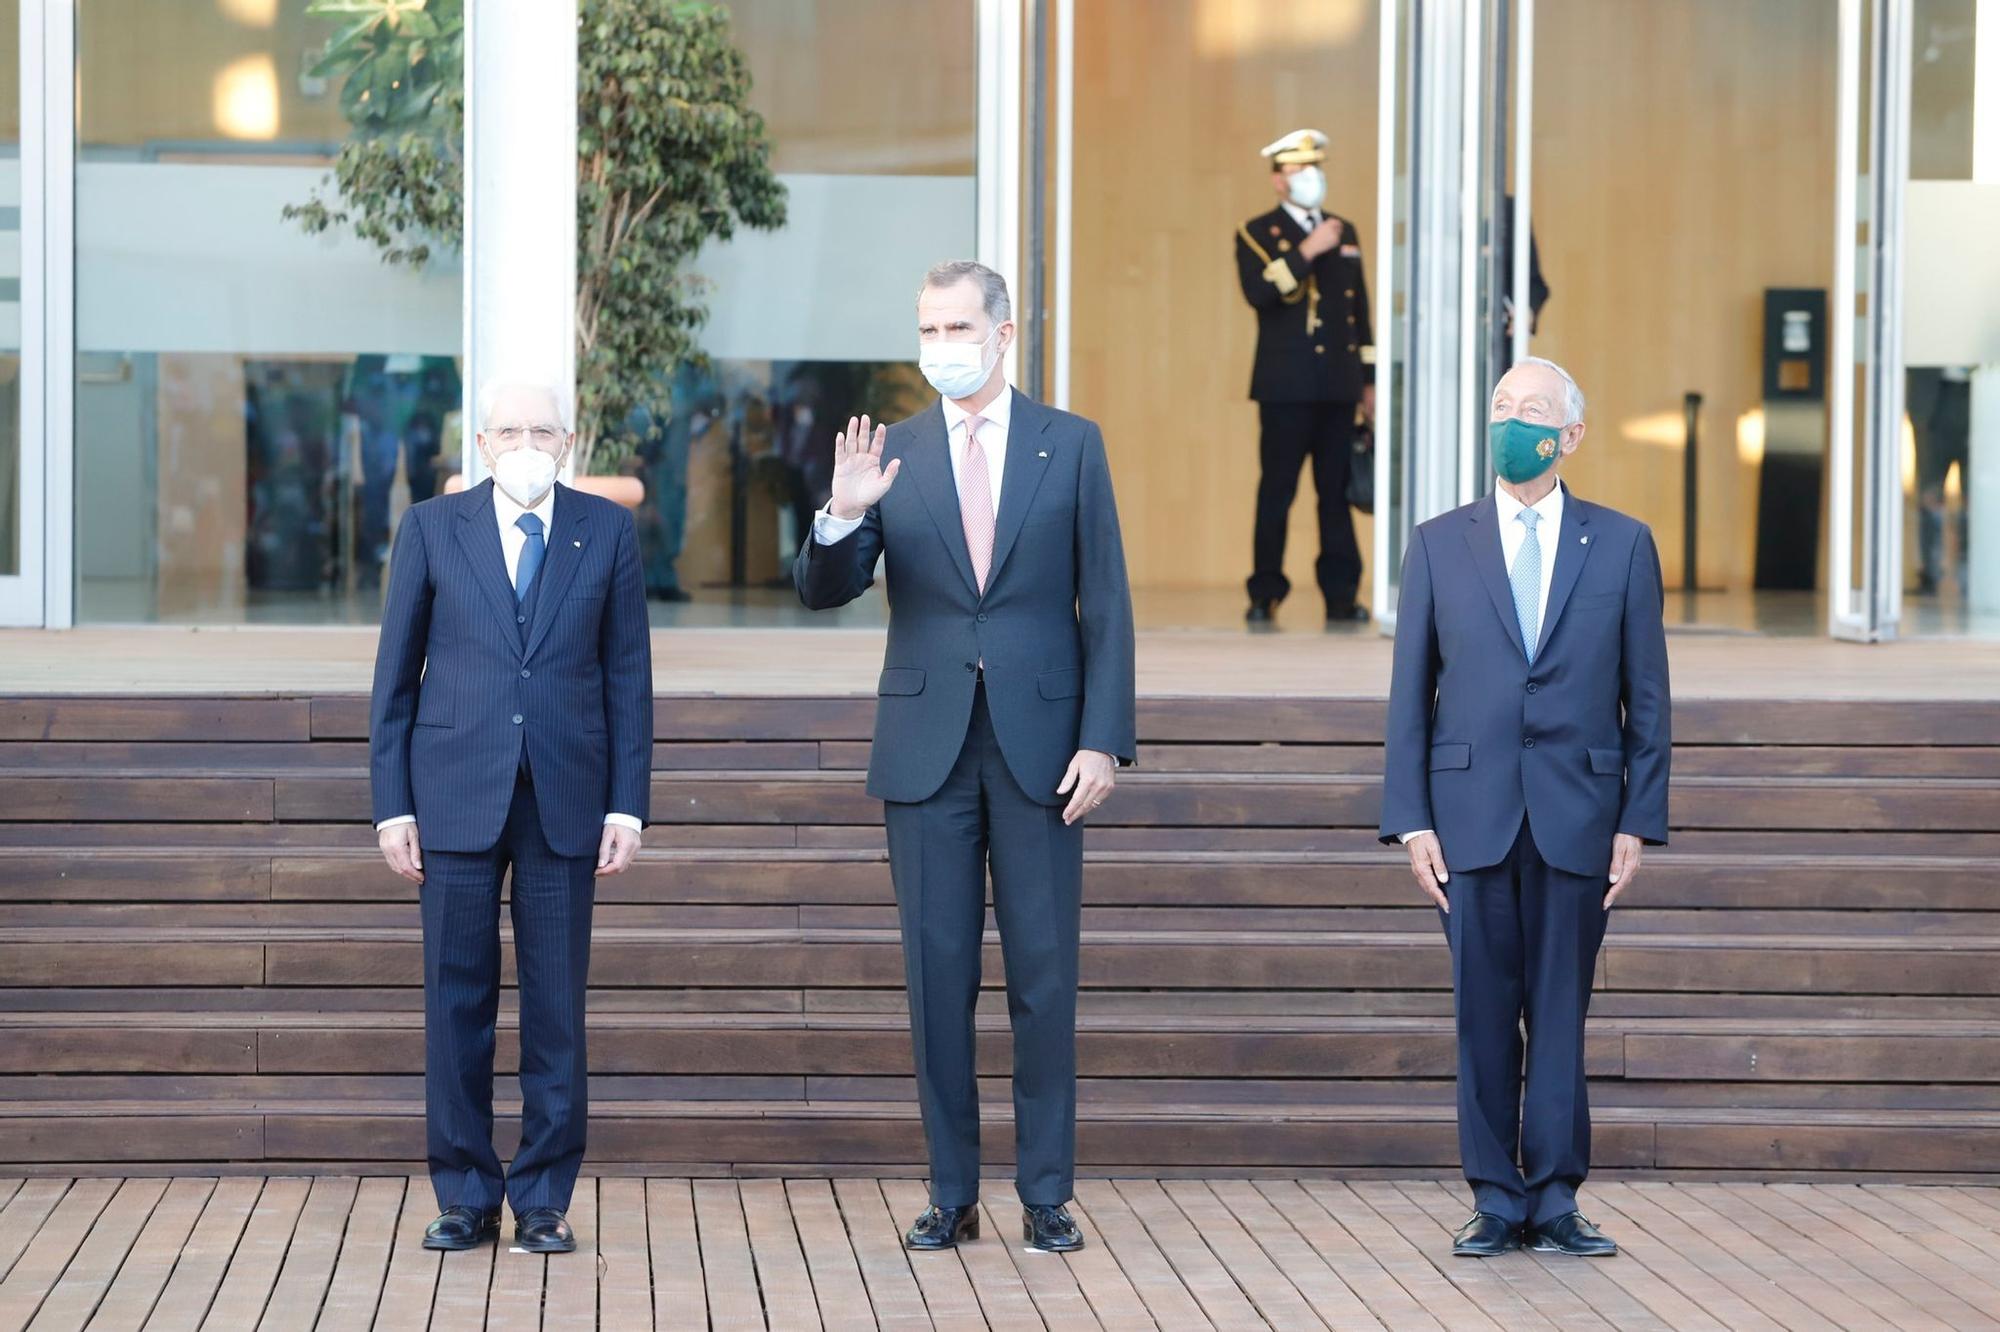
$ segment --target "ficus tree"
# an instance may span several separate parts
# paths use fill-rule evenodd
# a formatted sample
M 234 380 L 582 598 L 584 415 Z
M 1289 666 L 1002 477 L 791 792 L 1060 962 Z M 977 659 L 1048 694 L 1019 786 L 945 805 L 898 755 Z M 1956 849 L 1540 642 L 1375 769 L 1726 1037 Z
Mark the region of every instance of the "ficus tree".
M 697 333 L 707 317 L 707 291 L 689 266 L 704 244 L 730 238 L 739 225 L 771 230 L 785 221 L 785 193 L 770 167 L 771 147 L 763 119 L 749 104 L 751 81 L 746 59 L 735 45 L 726 6 L 707 0 L 579 0 L 578 97 L 577 470 L 609 471 L 636 446 L 635 408 L 663 408 L 673 368 L 698 354 Z M 464 17 L 462 0 L 314 0 L 308 12 L 341 22 L 314 72 L 344 78 L 341 105 L 354 131 L 334 164 L 329 191 L 284 211 L 311 233 L 342 226 L 378 246 L 385 262 L 421 267 L 432 259 L 432 246 L 462 247 Z

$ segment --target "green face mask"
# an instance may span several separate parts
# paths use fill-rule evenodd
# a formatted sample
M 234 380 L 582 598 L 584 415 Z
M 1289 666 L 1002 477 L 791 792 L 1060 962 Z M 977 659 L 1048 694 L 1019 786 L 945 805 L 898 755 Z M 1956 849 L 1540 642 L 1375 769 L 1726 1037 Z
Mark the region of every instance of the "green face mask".
M 1509 483 L 1520 484 L 1535 479 L 1554 465 L 1560 455 L 1561 427 L 1531 423 L 1516 417 L 1489 422 L 1489 444 L 1497 474 Z

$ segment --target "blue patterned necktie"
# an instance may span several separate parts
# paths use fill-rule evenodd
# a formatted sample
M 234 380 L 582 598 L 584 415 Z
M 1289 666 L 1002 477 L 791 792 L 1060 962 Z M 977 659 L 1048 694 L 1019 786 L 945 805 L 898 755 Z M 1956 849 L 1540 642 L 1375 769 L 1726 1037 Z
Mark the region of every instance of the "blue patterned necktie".
M 1542 515 L 1531 508 L 1523 508 L 1516 517 L 1527 529 L 1510 574 L 1512 592 L 1525 651 L 1530 661 L 1534 659 L 1538 647 L 1542 556 L 1536 529 Z
M 524 513 L 517 520 L 516 526 L 527 535 L 519 557 L 514 585 L 518 605 L 525 600 L 543 562 L 546 552 L 543 521 L 534 513 Z

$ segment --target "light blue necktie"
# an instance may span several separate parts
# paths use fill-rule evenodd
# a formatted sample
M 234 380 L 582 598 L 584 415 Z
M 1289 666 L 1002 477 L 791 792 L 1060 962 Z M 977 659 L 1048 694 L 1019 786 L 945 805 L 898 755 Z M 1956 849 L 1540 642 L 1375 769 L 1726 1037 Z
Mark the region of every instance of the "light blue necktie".
M 1542 557 L 1536 529 L 1542 515 L 1531 508 L 1523 508 L 1516 519 L 1525 525 L 1526 532 L 1510 573 L 1512 592 L 1526 655 L 1531 662 L 1536 654 L 1539 635 L 1539 609 Z
M 517 520 L 516 526 L 526 534 L 526 541 L 519 555 L 514 585 L 518 604 L 525 600 L 545 557 L 546 551 L 543 521 L 534 513 L 524 513 Z

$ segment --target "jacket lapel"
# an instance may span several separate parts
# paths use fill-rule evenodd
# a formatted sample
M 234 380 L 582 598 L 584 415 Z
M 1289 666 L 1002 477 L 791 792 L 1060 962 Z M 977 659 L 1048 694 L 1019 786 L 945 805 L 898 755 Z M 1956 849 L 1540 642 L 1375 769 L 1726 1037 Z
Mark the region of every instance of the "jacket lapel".
M 1589 506 L 1582 502 L 1565 486 L 1562 523 L 1555 557 L 1548 605 L 1544 618 L 1537 653 L 1547 646 L 1592 548 L 1588 540 Z
M 1496 502 L 1489 493 L 1471 512 L 1464 534 L 1478 571 L 1506 631 L 1505 637 L 1526 660 L 1519 618 L 1516 613 L 1499 530 Z
M 533 594 L 536 605 L 535 617 L 523 655 L 524 659 L 531 656 L 548 631 L 586 552 L 584 507 L 575 491 L 558 483 L 550 538 L 543 565 L 537 576 L 540 586 Z
M 514 590 L 508 580 L 493 499 L 493 483 L 488 480 L 465 494 L 459 505 L 458 539 L 468 558 L 475 578 L 505 628 L 504 639 L 509 645 L 518 647 L 520 643 Z
M 974 597 L 979 592 L 965 539 L 961 511 L 953 476 L 948 437 L 941 400 L 912 422 L 916 439 L 905 455 L 905 467 L 913 472 L 917 488 L 930 512 L 949 555 Z
M 1053 418 L 1042 406 L 1015 390 L 1013 400 L 999 507 L 996 522 L 995 548 L 987 581 L 988 590 L 993 587 L 1016 541 L 1049 464 L 1049 450 L 1041 446 L 1040 439 Z

